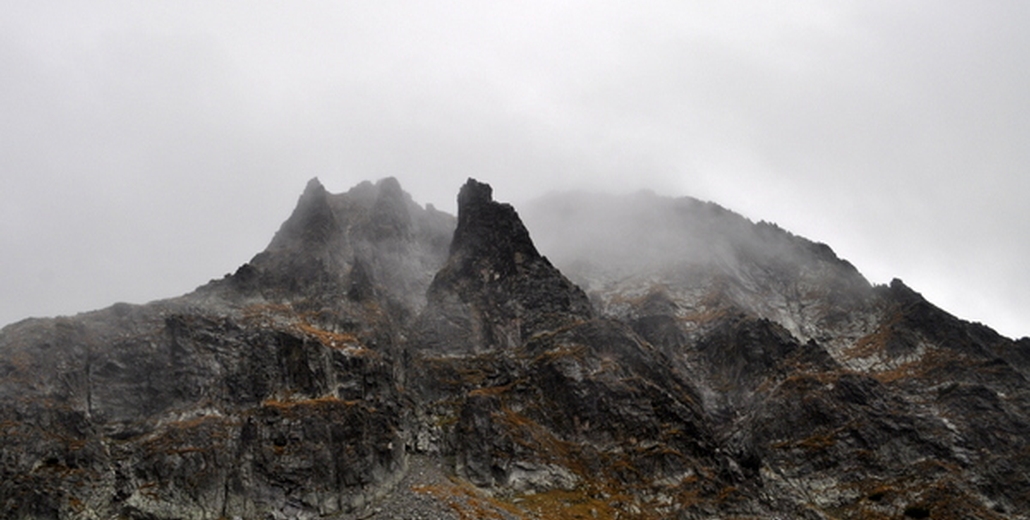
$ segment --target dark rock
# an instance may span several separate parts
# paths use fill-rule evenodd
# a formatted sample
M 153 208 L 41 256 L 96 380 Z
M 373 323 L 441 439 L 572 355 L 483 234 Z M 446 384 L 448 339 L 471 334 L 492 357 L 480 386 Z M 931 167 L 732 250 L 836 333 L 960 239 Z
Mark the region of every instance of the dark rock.
M 225 278 L 178 298 L 141 305 L 121 304 L 70 318 L 24 320 L 0 330 L 0 519 L 87 518 L 167 519 L 288 518 L 472 517 L 511 518 L 1025 518 L 1030 506 L 1030 339 L 1012 340 L 949 315 L 900 281 L 875 288 L 825 244 L 808 241 L 766 222 L 755 224 L 715 204 L 643 193 L 625 198 L 558 194 L 527 211 L 535 242 L 514 207 L 494 201 L 491 187 L 471 179 L 460 189 L 458 218 L 415 204 L 394 178 L 360 184 L 345 193 L 331 194 L 314 178 L 266 250 Z M 412 453 L 421 467 L 448 468 L 422 488 L 406 473 Z
M 539 333 L 569 325 L 591 318 L 593 313 L 586 295 L 538 253 L 516 212 L 511 206 L 493 201 L 491 188 L 470 178 L 458 195 L 459 215 L 448 260 L 436 275 L 428 291 L 429 304 L 420 319 L 418 348 L 447 353 L 473 353 L 499 348 L 515 348 Z

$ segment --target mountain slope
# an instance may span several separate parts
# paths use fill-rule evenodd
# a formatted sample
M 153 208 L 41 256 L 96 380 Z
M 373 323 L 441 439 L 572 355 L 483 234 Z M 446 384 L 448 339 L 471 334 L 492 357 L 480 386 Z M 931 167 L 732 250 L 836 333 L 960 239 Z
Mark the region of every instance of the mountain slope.
M 556 193 L 522 209 L 494 201 L 491 187 L 471 179 L 459 190 L 457 218 L 414 203 L 393 178 L 332 195 L 313 179 L 268 247 L 235 273 L 184 296 L 139 306 L 123 304 L 73 317 L 22 321 L 0 331 L 0 518 L 375 518 L 379 501 L 419 493 L 456 518 L 1025 518 L 1030 506 L 1030 451 L 1024 436 L 1030 421 L 1030 340 L 1013 341 L 949 315 L 900 282 L 874 287 L 830 249 L 766 223 L 755 224 L 712 203 L 642 194 L 624 197 Z M 452 483 L 398 490 L 413 455 L 453 476 Z
M 932 508 L 935 518 L 955 509 L 975 516 L 1026 510 L 1027 489 L 1020 474 L 1026 445 L 1019 433 L 1026 420 L 1026 338 L 1016 343 L 981 325 L 964 322 L 940 310 L 896 279 L 889 287 L 873 287 L 825 245 L 813 243 L 767 223 L 754 224 L 711 203 L 641 193 L 626 198 L 556 193 L 526 208 L 527 223 L 539 222 L 538 242 L 605 313 L 625 321 L 674 360 L 676 370 L 701 388 L 707 411 L 731 443 L 762 458 L 765 486 L 775 486 L 777 495 L 815 503 L 819 508 L 842 516 L 904 513 L 906 502 L 941 502 Z M 863 501 L 863 490 L 898 487 L 904 490 Z M 934 492 L 949 498 L 927 498 Z
M 444 262 L 454 218 L 415 205 L 392 178 L 373 185 L 367 182 L 341 195 L 330 195 L 314 179 L 268 248 L 228 278 L 213 282 L 186 296 L 141 306 L 123 304 L 69 318 L 24 321 L 5 328 L 0 336 L 0 421 L 5 427 L 0 499 L 7 518 L 183 518 L 260 517 L 269 512 L 331 512 L 363 504 L 400 476 L 405 466 L 403 400 L 395 375 L 404 322 L 413 319 L 434 271 Z

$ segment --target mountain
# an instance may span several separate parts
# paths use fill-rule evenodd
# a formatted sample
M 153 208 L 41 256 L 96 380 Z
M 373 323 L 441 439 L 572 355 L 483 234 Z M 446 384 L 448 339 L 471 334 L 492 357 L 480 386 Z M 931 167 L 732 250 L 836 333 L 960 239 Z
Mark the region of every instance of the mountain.
M 428 518 L 1027 518 L 1030 510 L 1030 338 L 1014 341 L 937 308 L 901 281 L 875 287 L 830 248 L 707 202 L 642 193 L 626 196 L 554 193 L 521 209 L 495 201 L 490 186 L 471 179 L 459 191 L 457 217 L 418 204 L 391 178 L 332 195 L 313 179 L 267 248 L 235 272 L 183 296 L 142 305 L 123 304 L 71 317 L 25 320 L 0 330 L 0 519 Z

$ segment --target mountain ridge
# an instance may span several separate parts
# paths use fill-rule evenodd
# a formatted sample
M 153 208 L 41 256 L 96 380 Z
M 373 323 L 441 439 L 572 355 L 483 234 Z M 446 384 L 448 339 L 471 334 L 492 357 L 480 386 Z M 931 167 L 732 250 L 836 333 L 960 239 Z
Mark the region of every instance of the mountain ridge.
M 71 317 L 25 320 L 0 329 L 0 421 L 6 441 L 0 449 L 0 500 L 7 518 L 255 518 L 376 517 L 376 504 L 395 496 L 412 457 L 426 457 L 461 484 L 424 490 L 440 510 L 457 517 L 536 518 L 705 518 L 713 516 L 804 518 L 1021 518 L 1030 505 L 1030 448 L 1021 433 L 1030 422 L 1030 339 L 1013 340 L 945 313 L 898 280 L 876 287 L 827 246 L 794 235 L 771 223 L 754 223 L 713 203 L 643 194 L 620 198 L 556 194 L 518 210 L 494 200 L 490 186 L 470 178 L 459 192 L 457 218 L 415 203 L 395 179 L 388 178 L 333 195 L 313 178 L 267 248 L 235 272 L 183 296 L 136 306 L 123 304 Z

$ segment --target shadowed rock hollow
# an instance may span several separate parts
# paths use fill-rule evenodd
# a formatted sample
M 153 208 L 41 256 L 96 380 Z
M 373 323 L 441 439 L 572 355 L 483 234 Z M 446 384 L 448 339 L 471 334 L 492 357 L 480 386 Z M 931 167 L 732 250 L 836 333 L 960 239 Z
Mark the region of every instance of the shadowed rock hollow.
M 512 206 L 495 201 L 490 186 L 471 179 L 459 189 L 457 218 L 415 203 L 393 178 L 332 194 L 313 179 L 268 247 L 233 274 L 181 297 L 140 305 L 121 304 L 71 317 L 25 320 L 2 329 L 0 343 L 0 519 L 380 518 L 404 509 L 410 516 L 451 514 L 461 518 L 1024 518 L 1030 507 L 1030 384 L 1030 340 L 1011 341 L 985 326 L 956 319 L 898 281 L 874 287 L 830 249 L 766 223 L 756 224 L 711 203 L 643 194 L 621 197 L 558 193 L 528 205 L 526 225 Z M 423 482 L 406 475 L 412 460 L 438 478 Z

